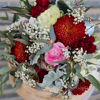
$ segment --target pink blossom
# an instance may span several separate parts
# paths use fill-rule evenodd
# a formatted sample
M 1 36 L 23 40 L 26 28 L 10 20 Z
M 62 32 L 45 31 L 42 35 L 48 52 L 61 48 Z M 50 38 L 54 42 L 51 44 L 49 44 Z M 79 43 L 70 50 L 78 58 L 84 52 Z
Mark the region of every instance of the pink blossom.
M 59 61 L 67 60 L 63 55 L 63 50 L 61 49 L 68 49 L 68 47 L 65 47 L 62 43 L 58 42 L 53 44 L 53 48 L 48 52 L 46 52 L 44 58 L 46 63 L 54 66 L 59 65 L 58 63 L 53 63 Z

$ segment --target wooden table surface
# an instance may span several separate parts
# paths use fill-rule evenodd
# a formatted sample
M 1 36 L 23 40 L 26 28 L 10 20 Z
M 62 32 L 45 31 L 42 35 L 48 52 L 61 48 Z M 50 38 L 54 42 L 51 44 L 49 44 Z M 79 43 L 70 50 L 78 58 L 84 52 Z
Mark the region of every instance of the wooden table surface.
M 92 9 L 91 10 L 87 12 L 85 16 L 90 16 L 94 19 L 93 23 L 97 23 L 99 22 L 100 24 L 100 20 L 98 20 L 100 17 L 100 0 L 84 0 L 85 6 L 85 7 L 92 6 Z M 12 92 L 12 87 L 9 81 L 8 81 L 6 86 L 5 88 L 4 95 L 1 97 L 0 95 L 0 100 L 23 100 L 14 92 Z M 1 7 L 6 6 L 19 6 L 19 3 L 18 2 L 19 0 L 0 0 L 0 17 L 5 15 L 3 7 L 2 9 Z M 95 89 L 92 95 L 89 100 L 100 100 L 100 92 L 96 89 Z M 9 21 L 4 21 L 0 20 L 0 30 L 6 30 L 6 27 L 12 23 Z M 3 66 L 7 66 L 7 62 L 5 60 L 1 60 L 3 61 L 0 61 L 0 68 L 5 67 Z M 98 34 L 96 35 L 100 36 L 100 28 L 97 28 L 96 30 Z M 12 17 L 11 10 L 9 10 L 7 11 L 11 14 L 9 14 L 11 20 Z M 0 51 L 1 51 L 5 48 L 2 47 L 0 47 Z M 98 45 L 98 48 L 100 48 L 100 45 Z M 1 78 L 0 76 L 0 80 L 1 82 Z

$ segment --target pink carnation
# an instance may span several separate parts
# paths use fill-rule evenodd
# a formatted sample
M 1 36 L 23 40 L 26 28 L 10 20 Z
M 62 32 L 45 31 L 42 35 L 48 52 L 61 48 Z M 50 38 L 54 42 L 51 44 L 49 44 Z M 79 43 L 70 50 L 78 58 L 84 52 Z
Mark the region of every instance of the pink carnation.
M 68 49 L 68 47 L 65 47 L 62 43 L 58 42 L 56 43 L 55 44 L 54 42 L 53 47 L 48 53 L 46 51 L 44 58 L 46 63 L 54 66 L 59 65 L 58 63 L 53 63 L 57 61 L 69 60 L 67 59 L 63 56 L 63 52 L 62 49 Z M 48 57 L 47 58 L 47 56 L 48 56 Z

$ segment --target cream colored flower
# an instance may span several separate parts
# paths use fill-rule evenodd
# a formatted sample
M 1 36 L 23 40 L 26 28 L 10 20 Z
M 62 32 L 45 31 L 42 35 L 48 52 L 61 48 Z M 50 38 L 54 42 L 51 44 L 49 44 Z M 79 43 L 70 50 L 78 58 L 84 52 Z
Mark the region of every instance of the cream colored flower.
M 56 5 L 54 5 L 52 6 L 44 12 L 42 13 L 41 14 L 38 18 L 40 25 L 46 28 L 50 28 L 51 24 L 54 25 L 57 21 L 58 18 L 60 18 L 60 11 Z

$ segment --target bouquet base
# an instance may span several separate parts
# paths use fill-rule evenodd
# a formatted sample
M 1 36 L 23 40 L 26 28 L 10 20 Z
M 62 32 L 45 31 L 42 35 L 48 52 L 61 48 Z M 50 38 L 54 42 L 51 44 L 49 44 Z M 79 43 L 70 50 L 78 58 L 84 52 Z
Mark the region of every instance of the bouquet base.
M 21 87 L 16 91 L 19 95 L 19 96 L 25 100 L 61 100 L 61 96 L 60 95 L 53 97 L 50 96 L 54 93 L 51 93 L 46 90 L 45 89 L 40 92 L 36 89 L 34 88 L 32 88 L 27 85 L 23 83 L 22 83 Z M 72 100 L 88 100 L 88 99 L 91 95 L 94 90 L 94 87 L 91 85 L 89 89 L 87 89 L 89 90 L 85 92 L 81 95 L 74 95 L 72 96 Z M 10 75 L 10 80 L 13 87 L 15 84 L 13 81 L 13 76 Z

